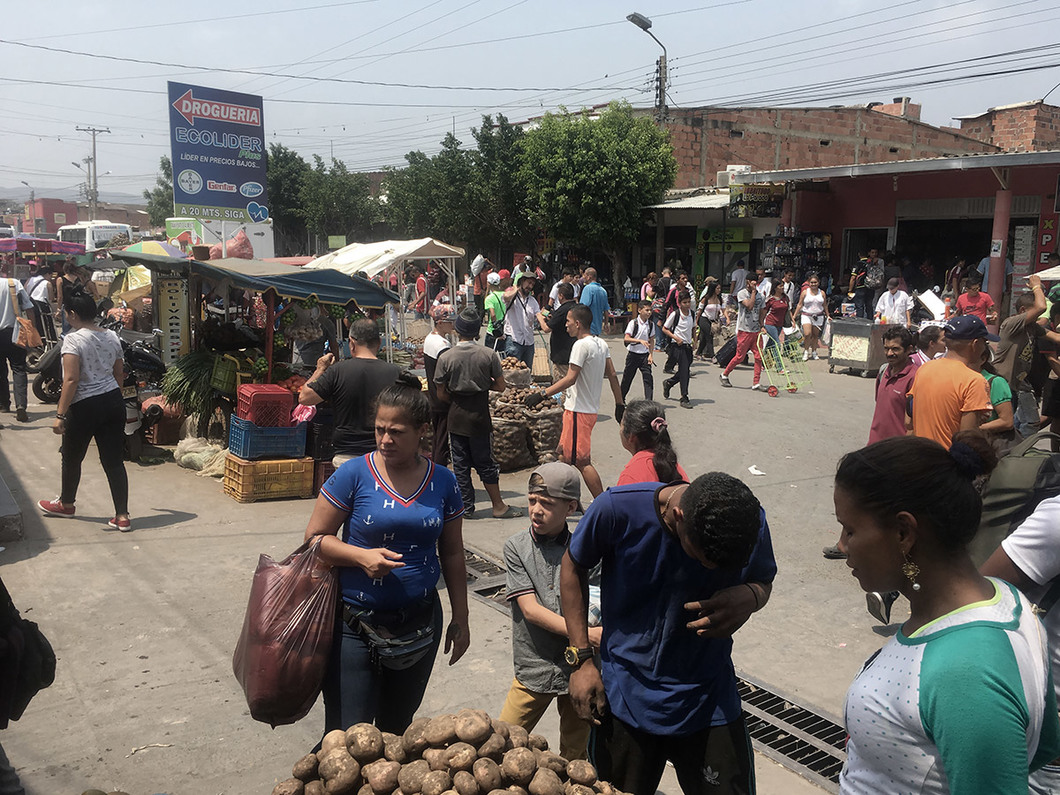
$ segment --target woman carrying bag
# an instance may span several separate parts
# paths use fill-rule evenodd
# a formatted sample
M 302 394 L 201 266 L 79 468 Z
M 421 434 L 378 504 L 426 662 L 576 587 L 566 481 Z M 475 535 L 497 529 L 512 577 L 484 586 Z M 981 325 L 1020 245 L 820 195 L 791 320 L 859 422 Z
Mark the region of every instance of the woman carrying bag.
M 95 441 L 110 488 L 115 514 L 107 526 L 126 532 L 132 530 L 128 508 L 128 479 L 124 464 L 126 411 L 120 387 L 124 377 L 121 341 L 115 332 L 103 329 L 96 324 L 97 303 L 89 296 L 75 291 L 66 297 L 64 321 L 71 327 L 62 342 L 63 382 L 53 432 L 62 436 L 62 488 L 60 496 L 53 500 L 40 500 L 37 505 L 46 514 L 67 517 L 75 515 L 75 502 L 81 475 L 81 466 L 91 441 Z
M 420 441 L 430 426 L 430 407 L 417 382 L 415 389 L 400 382 L 379 394 L 375 419 L 376 451 L 345 462 L 322 487 L 305 535 L 306 541 L 321 535 L 320 554 L 325 561 L 339 568 L 340 599 L 335 638 L 324 683 L 325 732 L 363 722 L 374 723 L 380 730 L 402 735 L 419 707 L 430 677 L 442 632 L 442 610 L 436 587 L 440 574 L 445 580 L 451 615 L 443 647 L 453 665 L 469 646 L 467 590 L 462 535 L 463 502 L 453 473 L 419 455 Z

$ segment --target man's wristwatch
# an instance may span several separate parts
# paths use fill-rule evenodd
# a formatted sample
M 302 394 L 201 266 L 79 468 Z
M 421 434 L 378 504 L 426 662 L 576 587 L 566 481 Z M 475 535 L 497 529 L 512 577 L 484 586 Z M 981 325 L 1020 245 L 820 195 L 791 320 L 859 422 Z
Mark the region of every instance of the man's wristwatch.
M 578 648 L 574 646 L 569 646 L 565 648 L 564 657 L 566 663 L 572 667 L 578 667 L 583 662 L 593 657 L 593 648 Z

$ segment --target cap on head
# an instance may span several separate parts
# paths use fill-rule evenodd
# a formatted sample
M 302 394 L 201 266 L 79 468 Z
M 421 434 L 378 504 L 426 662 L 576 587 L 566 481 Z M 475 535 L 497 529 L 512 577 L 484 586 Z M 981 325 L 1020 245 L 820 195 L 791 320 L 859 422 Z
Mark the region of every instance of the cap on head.
M 506 269 L 501 269 L 498 274 L 501 280 L 510 278 L 511 274 L 510 270 Z
M 528 494 L 543 494 L 556 499 L 575 500 L 578 504 L 578 511 L 583 510 L 580 502 L 581 484 L 581 477 L 579 471 L 571 465 L 558 461 L 541 465 L 532 472 L 529 479 Z
M 951 319 L 945 324 L 946 336 L 947 340 L 962 341 L 969 341 L 977 339 L 983 339 L 998 343 L 1001 339 L 996 335 L 990 333 L 981 319 L 973 315 L 963 315 Z
M 523 271 L 516 275 L 515 284 L 518 285 L 523 281 L 527 279 L 533 280 L 536 278 L 534 272 Z
M 499 273 L 495 272 L 490 272 L 487 276 L 487 283 L 491 285 L 499 285 L 501 281 L 501 277 Z

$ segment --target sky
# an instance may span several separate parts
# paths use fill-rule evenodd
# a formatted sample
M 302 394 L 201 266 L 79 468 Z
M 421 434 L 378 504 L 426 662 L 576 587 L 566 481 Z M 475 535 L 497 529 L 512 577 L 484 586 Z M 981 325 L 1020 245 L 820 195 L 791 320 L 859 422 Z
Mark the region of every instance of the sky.
M 160 157 L 169 154 L 166 82 L 173 81 L 262 95 L 267 143 L 281 143 L 304 155 L 341 159 L 351 170 L 369 171 L 402 164 L 408 151 L 437 152 L 447 131 L 467 143 L 484 114 L 503 114 L 515 122 L 564 106 L 571 110 L 624 98 L 636 106 L 652 106 L 658 44 L 624 17 L 635 10 L 653 20 L 651 31 L 668 50 L 670 106 L 828 106 L 890 101 L 904 95 L 923 105 L 923 121 L 939 125 L 1001 105 L 1042 98 L 1060 82 L 1059 7 L 1054 0 L 751 0 L 566 0 L 304 0 L 301 8 L 274 0 L 258 0 L 252 12 L 240 13 L 243 4 L 49 0 L 44 4 L 16 3 L 6 10 L 0 40 L 0 196 L 28 198 L 27 182 L 39 197 L 75 188 L 85 177 L 73 164 L 91 153 L 91 138 L 75 127 L 108 128 L 97 139 L 100 194 L 135 194 L 154 184 Z M 1060 105 L 1060 87 L 1048 99 Z

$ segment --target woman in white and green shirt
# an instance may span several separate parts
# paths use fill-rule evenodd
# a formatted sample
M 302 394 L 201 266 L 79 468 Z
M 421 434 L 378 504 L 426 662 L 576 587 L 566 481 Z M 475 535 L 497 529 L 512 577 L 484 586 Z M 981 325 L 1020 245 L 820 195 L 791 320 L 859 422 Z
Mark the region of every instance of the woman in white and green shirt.
M 1060 729 L 1044 631 L 1029 602 L 1009 583 L 979 575 L 964 548 L 980 524 L 981 502 L 972 480 L 991 471 L 998 460 L 989 442 L 976 430 L 957 433 L 949 452 L 934 441 L 911 436 L 890 438 L 844 456 L 837 470 L 834 495 L 836 514 L 843 530 L 838 544 L 861 587 L 868 592 L 898 590 L 910 601 L 910 618 L 884 647 L 870 658 L 848 691 L 844 715 L 848 732 L 847 761 L 840 778 L 840 793 L 1026 794 L 1029 774 L 1060 754 Z

